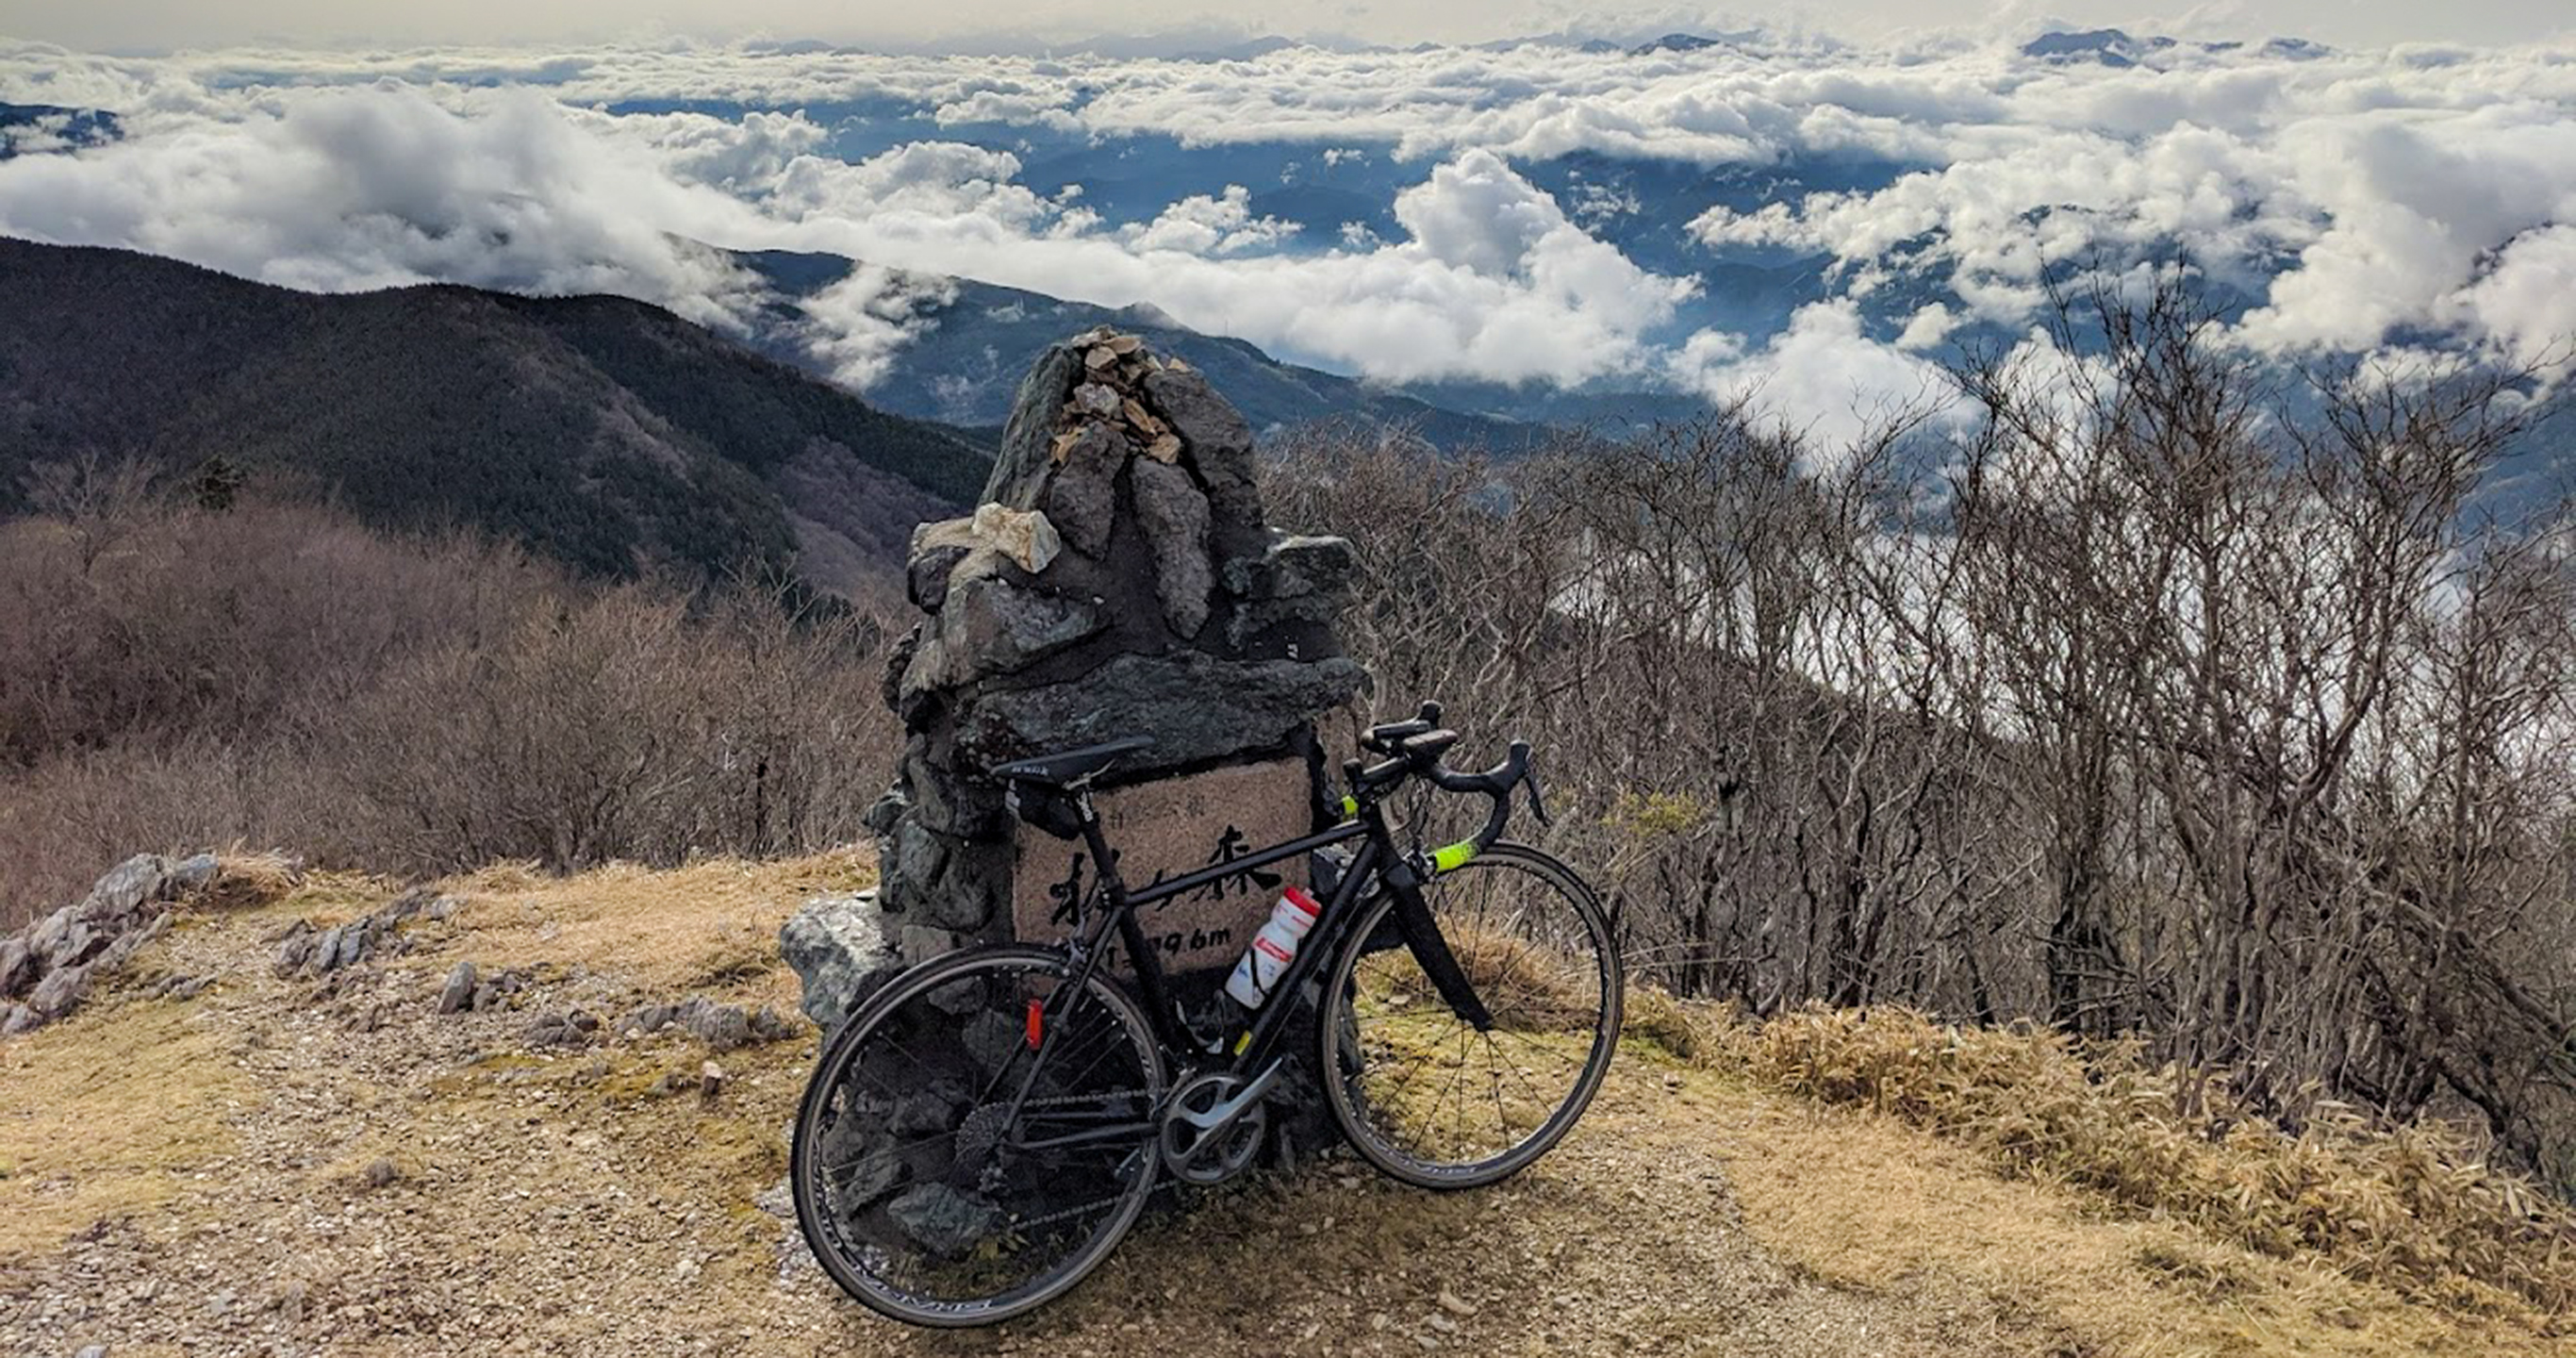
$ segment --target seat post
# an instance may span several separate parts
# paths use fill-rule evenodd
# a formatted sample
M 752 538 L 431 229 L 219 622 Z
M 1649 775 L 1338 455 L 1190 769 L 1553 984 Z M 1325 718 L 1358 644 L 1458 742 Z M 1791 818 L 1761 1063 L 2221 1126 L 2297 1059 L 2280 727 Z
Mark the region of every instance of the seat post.
M 1125 895 L 1123 882 L 1117 875 L 1114 852 L 1108 844 L 1094 803 L 1087 779 L 1071 790 L 1082 835 L 1097 872 L 1099 880 L 1108 891 L 1113 905 L 1122 903 Z

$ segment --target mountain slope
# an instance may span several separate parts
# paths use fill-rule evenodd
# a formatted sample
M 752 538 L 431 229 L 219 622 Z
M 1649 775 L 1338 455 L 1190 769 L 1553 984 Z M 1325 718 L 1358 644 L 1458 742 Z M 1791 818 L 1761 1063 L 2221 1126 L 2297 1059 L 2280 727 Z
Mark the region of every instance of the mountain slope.
M 403 528 L 475 526 L 609 578 L 665 569 L 701 576 L 798 568 L 828 585 L 898 557 L 912 523 L 973 501 L 990 457 L 954 432 L 889 415 L 647 304 L 612 297 L 525 298 L 448 285 L 351 295 L 302 294 L 135 253 L 0 240 L 0 452 L 0 511 L 22 507 L 24 474 L 38 463 L 91 454 L 183 471 L 211 457 L 336 500 L 374 523 Z
M 1006 416 L 1016 382 L 1045 345 L 1101 324 L 1140 334 L 1157 353 L 1180 356 L 1201 370 L 1258 431 L 1341 418 L 1404 429 L 1446 449 L 1473 447 L 1510 451 L 1527 446 L 1545 433 L 1529 423 L 1445 407 L 1357 380 L 1280 361 L 1246 341 L 1187 330 L 1152 308 L 1113 309 L 972 280 L 908 275 L 907 290 L 949 293 L 948 301 L 923 306 L 915 314 L 929 323 L 895 354 L 888 374 L 868 387 L 868 400 L 905 415 L 969 427 L 998 426 Z M 839 283 L 859 265 L 836 255 L 770 251 L 737 253 L 732 258 L 761 275 L 782 297 L 762 346 L 785 362 L 814 362 L 799 338 L 794 303 Z
M 501 867 L 439 884 L 460 906 L 414 917 L 326 983 L 274 974 L 272 937 L 300 920 L 337 925 L 380 909 L 394 886 L 355 877 L 309 876 L 284 896 L 233 891 L 189 909 L 69 1020 L 0 1044 L 0 1085 L 16 1095 L 0 1125 L 0 1352 L 137 1352 L 914 1354 L 975 1351 L 1251 1354 L 1681 1354 L 1909 1358 L 2068 1354 L 2386 1355 L 2563 1353 L 2527 1316 L 2399 1295 L 2305 1256 L 2256 1253 L 2175 1219 L 2128 1214 L 2059 1179 L 2000 1179 L 1974 1155 L 1869 1109 L 1823 1106 L 1767 1085 L 1721 1044 L 1680 1061 L 1664 1028 L 1631 1034 L 1594 1105 L 1560 1148 L 1493 1190 L 1429 1195 L 1385 1182 L 1346 1158 L 1217 1190 L 1169 1195 L 1097 1275 L 1058 1304 L 963 1346 L 877 1321 L 824 1281 L 782 1216 L 785 1137 L 817 1040 L 800 1018 L 788 1039 L 716 1052 L 675 1030 L 631 1038 L 615 1022 L 571 1046 L 532 1043 L 544 1015 L 619 1015 L 692 996 L 792 1011 L 796 981 L 775 958 L 774 931 L 804 898 L 864 883 L 867 861 L 838 855 L 770 864 L 715 860 L 666 874 L 619 867 L 562 880 Z M 443 977 L 463 960 L 517 987 L 488 1008 L 437 1013 Z M 151 994 L 165 976 L 205 981 L 178 1000 Z M 724 1077 L 700 1092 L 710 1057 Z

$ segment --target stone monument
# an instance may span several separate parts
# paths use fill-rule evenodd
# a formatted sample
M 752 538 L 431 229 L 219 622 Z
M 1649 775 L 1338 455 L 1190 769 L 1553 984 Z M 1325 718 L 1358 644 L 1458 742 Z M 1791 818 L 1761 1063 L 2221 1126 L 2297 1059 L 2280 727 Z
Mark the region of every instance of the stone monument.
M 868 817 L 881 839 L 881 972 L 978 940 L 1060 938 L 1090 877 L 1079 847 L 1017 823 L 986 770 L 996 763 L 1142 734 L 1154 747 L 1124 763 L 1096 798 L 1131 888 L 1306 832 L 1327 819 L 1314 721 L 1358 692 L 1365 675 L 1338 647 L 1333 624 L 1346 599 L 1353 557 L 1343 539 L 1282 533 L 1265 523 L 1246 421 L 1189 365 L 1148 352 L 1138 338 L 1101 328 L 1048 348 L 1021 385 L 982 504 L 971 517 L 920 526 L 913 537 L 907 592 L 924 616 L 892 654 L 884 694 L 901 718 L 907 738 L 896 784 Z M 1226 889 L 1164 904 L 1141 920 L 1167 966 L 1186 979 L 1229 969 L 1286 881 L 1302 880 L 1304 864 L 1290 863 Z

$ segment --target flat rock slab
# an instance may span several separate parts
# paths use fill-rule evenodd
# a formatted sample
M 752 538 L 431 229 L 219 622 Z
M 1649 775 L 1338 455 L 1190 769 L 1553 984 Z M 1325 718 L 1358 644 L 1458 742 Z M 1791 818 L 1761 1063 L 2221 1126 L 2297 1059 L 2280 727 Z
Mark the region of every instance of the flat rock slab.
M 1132 891 L 1305 834 L 1311 822 L 1309 777 L 1301 760 L 1278 760 L 1165 779 L 1098 794 L 1094 800 L 1108 838 L 1120 850 L 1119 872 Z M 1284 886 L 1308 884 L 1307 864 L 1301 856 L 1143 909 L 1138 918 L 1165 967 L 1179 974 L 1230 968 L 1256 932 Z M 1023 826 L 1016 842 L 1013 907 L 1014 932 L 1021 940 L 1053 940 L 1065 936 L 1073 920 L 1073 904 L 1091 890 L 1092 867 L 1080 846 Z M 1130 966 L 1120 949 L 1109 960 L 1123 971 Z

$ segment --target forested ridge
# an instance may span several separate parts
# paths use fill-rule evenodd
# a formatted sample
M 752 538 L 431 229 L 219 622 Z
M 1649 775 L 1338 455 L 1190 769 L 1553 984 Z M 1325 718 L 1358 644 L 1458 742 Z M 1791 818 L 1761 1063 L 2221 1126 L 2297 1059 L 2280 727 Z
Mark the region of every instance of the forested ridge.
M 339 505 L 382 528 L 473 528 L 518 542 L 587 574 L 618 579 L 666 569 L 698 580 L 733 574 L 782 577 L 797 565 L 801 519 L 880 558 L 920 517 L 972 501 L 990 456 L 953 431 L 892 416 L 650 305 L 613 297 L 525 298 L 442 284 L 336 297 L 295 292 L 135 253 L 0 241 L 0 463 L 0 509 L 25 510 L 32 471 L 69 461 L 131 462 L 182 479 L 211 464 Z

